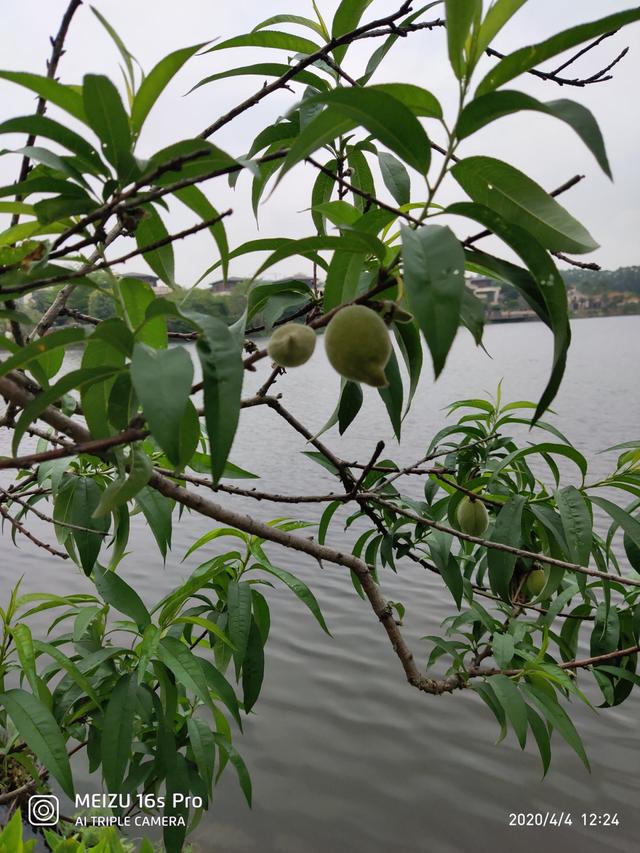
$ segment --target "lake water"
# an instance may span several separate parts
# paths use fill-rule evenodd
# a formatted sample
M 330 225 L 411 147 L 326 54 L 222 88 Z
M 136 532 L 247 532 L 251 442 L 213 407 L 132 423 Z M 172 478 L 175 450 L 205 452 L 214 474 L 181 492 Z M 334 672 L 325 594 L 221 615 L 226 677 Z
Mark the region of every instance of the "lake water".
M 442 697 L 423 696 L 406 684 L 399 662 L 369 607 L 353 592 L 346 570 L 270 547 L 271 559 L 305 578 L 319 600 L 334 638 L 328 637 L 288 590 L 266 590 L 273 610 L 263 693 L 236 744 L 250 768 L 254 787 L 254 808 L 247 809 L 231 770 L 226 771 L 214 794 L 213 805 L 192 838 L 203 852 L 225 853 L 467 853 L 486 850 L 530 853 L 546 851 L 638 851 L 640 835 L 640 695 L 628 700 L 621 708 L 594 713 L 581 704 L 572 711 L 593 766 L 589 776 L 573 752 L 555 736 L 551 770 L 543 782 L 535 746 L 522 753 L 512 736 L 496 747 L 497 724 L 481 701 L 469 691 Z M 540 323 L 488 326 L 485 342 L 491 358 L 474 347 L 469 335 L 460 333 L 442 378 L 436 383 L 425 377 L 405 425 L 402 445 L 398 448 L 375 390 L 366 393 L 366 406 L 343 440 L 333 431 L 325 439 L 345 459 L 367 461 L 380 434 L 387 442 L 386 454 L 406 464 L 420 458 L 433 433 L 445 423 L 444 405 L 454 400 L 494 391 L 501 378 L 505 399 L 537 399 L 546 381 L 551 354 L 551 335 Z M 592 475 L 608 472 L 612 456 L 593 456 L 598 449 L 639 436 L 640 317 L 576 320 L 567 373 L 552 419 L 592 461 Z M 295 451 L 305 450 L 304 441 L 273 413 L 257 409 L 245 413 L 231 459 L 264 477 L 264 489 L 316 494 L 336 487 L 327 474 Z M 213 525 L 187 514 L 175 527 L 173 552 L 164 567 L 147 529 L 136 518 L 130 555 L 122 566 L 122 574 L 152 604 L 205 558 L 205 550 L 180 563 L 190 543 Z M 430 649 L 419 637 L 437 632 L 440 621 L 453 612 L 452 601 L 434 576 L 401 562 L 398 575 L 383 571 L 381 578 L 386 597 L 406 604 L 405 633 L 421 663 Z M 0 582 L 3 602 L 17 575 L 25 573 L 25 590 L 89 590 L 89 585 L 71 565 L 55 563 L 23 540 L 15 551 L 5 530 Z M 319 429 L 333 410 L 339 385 L 319 346 L 311 366 L 292 372 L 277 383 L 294 414 L 312 429 Z M 509 827 L 510 812 L 572 812 L 574 826 L 542 829 Z M 292 508 L 233 498 L 229 503 L 264 520 L 291 513 Z M 583 828 L 581 814 L 593 811 L 619 813 L 619 827 Z M 336 515 L 328 542 L 346 548 L 354 541 L 353 531 L 344 533 Z M 321 511 L 313 505 L 302 507 L 296 516 L 315 521 Z M 247 391 L 263 382 L 268 366 L 263 364 L 257 374 L 249 377 Z M 98 790 L 94 779 L 83 777 L 78 787 L 83 793 Z

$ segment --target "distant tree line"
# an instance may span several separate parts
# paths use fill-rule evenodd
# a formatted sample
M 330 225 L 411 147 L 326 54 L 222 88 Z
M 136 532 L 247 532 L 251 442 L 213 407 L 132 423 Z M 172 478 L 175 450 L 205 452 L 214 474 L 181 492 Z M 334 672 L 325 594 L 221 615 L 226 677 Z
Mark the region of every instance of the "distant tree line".
M 562 275 L 567 286 L 574 286 L 582 293 L 588 295 L 601 294 L 609 292 L 631 293 L 640 294 L 640 266 L 630 266 L 612 270 L 591 271 L 587 270 L 570 270 L 562 271 Z

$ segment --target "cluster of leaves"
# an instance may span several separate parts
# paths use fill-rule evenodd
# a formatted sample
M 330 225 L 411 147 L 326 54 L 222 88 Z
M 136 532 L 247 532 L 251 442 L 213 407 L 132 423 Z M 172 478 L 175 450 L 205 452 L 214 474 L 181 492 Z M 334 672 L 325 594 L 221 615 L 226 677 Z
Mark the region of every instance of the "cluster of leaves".
M 135 848 L 131 845 L 120 840 L 113 828 L 101 828 L 82 833 L 83 838 L 71 837 L 63 837 L 49 830 L 44 830 L 47 844 L 52 853 L 134 853 Z M 19 808 L 0 833 L 0 853 L 32 853 L 37 842 L 35 838 L 24 842 L 24 829 Z M 137 853 L 154 853 L 154 848 L 149 841 L 143 840 L 137 849 Z
M 633 514 L 640 504 L 640 441 L 606 450 L 621 452 L 612 475 L 588 482 L 588 461 L 553 424 L 540 420 L 533 426 L 548 434 L 543 442 L 520 445 L 505 431 L 531 424 L 529 413 L 536 405 L 523 401 L 502 405 L 499 392 L 495 401 L 472 399 L 453 403 L 449 412 L 465 411 L 458 422 L 435 434 L 427 453 L 442 449 L 442 466 L 426 478 L 423 501 L 402 494 L 390 480 L 400 469 L 389 459 L 367 477 L 363 487 L 383 503 L 383 530 L 371 526 L 355 543 L 353 554 L 363 554 L 370 567 L 400 570 L 397 560 L 408 557 L 441 575 L 459 612 L 443 621 L 444 635 L 426 637 L 433 645 L 426 668 L 443 658 L 451 659 L 446 675 L 476 690 L 498 718 L 503 738 L 510 723 L 524 749 L 529 726 L 541 752 L 545 774 L 551 761 L 550 734 L 554 727 L 589 765 L 576 729 L 558 699 L 577 698 L 588 704 L 573 666 L 582 640 L 588 642 L 590 662 L 587 669 L 602 693 L 602 707 L 614 707 L 627 699 L 640 680 L 637 669 L 640 634 L 640 582 L 627 586 L 620 558 L 625 558 L 640 579 L 640 522 Z M 458 506 L 472 494 L 485 503 L 491 521 L 483 538 L 461 535 Z M 573 465 L 578 485 L 561 485 L 561 463 Z M 544 586 L 536 595 L 526 586 L 529 574 L 544 571 Z M 616 490 L 634 499 L 625 509 L 606 497 Z M 328 505 L 320 527 L 324 536 L 339 503 Z M 593 525 L 599 514 L 611 520 L 605 534 L 600 535 Z M 591 559 L 597 568 L 591 575 L 571 568 L 589 566 Z M 497 668 L 483 670 L 479 663 L 491 657 Z M 359 512 L 347 518 L 347 526 L 368 514 Z M 492 544 L 506 545 L 511 551 L 493 550 Z M 551 486 L 543 478 L 544 468 L 551 474 Z M 565 469 L 562 480 L 573 479 Z
M 498 0 L 484 14 L 481 0 L 433 2 L 412 13 L 405 2 L 396 13 L 363 25 L 369 2 L 342 0 L 329 29 L 315 5 L 316 19 L 279 14 L 240 37 L 174 51 L 145 75 L 110 25 L 98 15 L 122 54 L 125 97 L 107 76 L 88 74 L 78 86 L 28 72 L 0 71 L 0 79 L 21 86 L 66 115 L 15 116 L 0 124 L 0 133 L 26 133 L 45 142 L 15 151 L 33 165 L 19 183 L 0 188 L 0 211 L 13 221 L 0 235 L 0 318 L 8 320 L 13 334 L 1 337 L 0 391 L 10 405 L 3 422 L 13 430 L 12 456 L 0 464 L 26 472 L 0 498 L 0 511 L 17 538 L 34 512 L 52 523 L 59 545 L 96 586 L 93 595 L 13 595 L 3 612 L 1 721 L 7 753 L 21 755 L 35 781 L 42 773 L 23 743 L 69 795 L 74 788 L 66 746 L 71 739 L 86 746 L 89 766 L 112 792 L 159 791 L 193 793 L 203 807 L 182 815 L 192 828 L 210 801 L 213 783 L 231 761 L 248 800 L 251 792 L 247 770 L 232 744 L 230 718 L 239 727 L 261 692 L 270 610 L 258 586 L 281 580 L 327 629 L 315 599 L 303 582 L 272 563 L 262 546 L 268 540 L 350 567 L 356 589 L 371 602 L 398 652 L 395 623 L 379 605 L 376 569 L 408 558 L 440 574 L 458 609 L 434 644 L 431 663 L 448 654 L 453 662 L 444 682 L 425 682 L 430 692 L 474 686 L 504 726 L 510 722 L 523 746 L 530 726 L 547 767 L 553 727 L 585 758 L 580 740 L 558 697 L 578 696 L 576 655 L 582 626 L 591 626 L 591 657 L 614 656 L 589 665 L 609 707 L 620 703 L 637 681 L 638 633 L 637 583 L 619 571 L 616 535 L 623 530 L 627 560 L 637 573 L 640 548 L 638 443 L 628 444 L 611 479 L 587 484 L 587 462 L 554 427 L 541 420 L 562 381 L 570 337 L 565 286 L 553 255 L 590 253 L 598 246 L 586 229 L 549 193 L 520 170 L 490 156 L 460 157 L 465 142 L 492 122 L 526 109 L 569 124 L 608 176 L 611 172 L 600 130 L 588 109 L 567 99 L 544 102 L 504 85 L 548 60 L 640 18 L 637 8 L 577 26 L 499 59 L 472 90 L 472 80 L 486 51 L 523 2 Z M 465 271 L 479 272 L 514 288 L 553 333 L 553 370 L 538 404 L 464 401 L 473 411 L 433 438 L 426 455 L 446 453 L 441 470 L 426 479 L 424 502 L 402 496 L 400 476 L 426 472 L 373 462 L 355 474 L 267 393 L 280 374 L 275 370 L 255 399 L 242 400 L 244 373 L 266 356 L 245 334 L 255 326 L 270 328 L 292 316 L 321 330 L 345 304 L 401 307 L 408 323 L 386 318 L 397 345 L 386 367 L 387 387 L 379 390 L 397 438 L 423 372 L 423 340 L 438 377 L 461 326 L 482 341 L 483 307 L 465 287 Z M 239 540 L 239 549 L 211 556 L 189 578 L 150 610 L 117 572 L 127 554 L 131 514 L 143 514 L 164 560 L 170 547 L 173 512 L 205 507 L 185 489 L 190 482 L 240 494 L 223 481 L 255 477 L 228 460 L 243 406 L 269 405 L 315 446 L 310 454 L 346 486 L 344 501 L 328 497 L 317 544 L 290 532 L 305 524 L 282 518 L 268 526 L 240 514 L 192 545 L 189 554 L 226 535 Z M 138 146 L 144 123 L 165 88 L 191 56 L 244 47 L 282 51 L 287 62 L 254 63 L 207 76 L 199 86 L 246 74 L 274 80 L 200 134 L 141 157 Z M 230 248 L 221 213 L 200 184 L 249 173 L 255 215 L 266 191 L 304 164 L 313 170 L 309 236 L 261 238 Z M 448 117 L 435 94 L 415 84 L 370 82 L 400 37 L 445 25 L 450 63 L 460 91 L 459 110 Z M 233 260 L 260 253 L 240 318 L 230 326 L 197 300 L 191 289 L 217 268 L 225 279 Z M 265 127 L 242 151 L 224 152 L 207 137 L 274 91 L 299 84 L 304 88 L 288 114 Z M 210 231 L 215 260 L 196 282 L 177 284 L 173 243 L 201 230 Z M 351 561 L 323 545 L 333 513 L 351 500 L 374 526 L 355 542 Z M 465 536 L 457 527 L 457 506 L 470 493 L 487 504 L 492 519 L 487 539 Z M 461 240 L 439 217 L 475 221 L 520 260 L 516 263 L 477 248 L 478 236 Z M 315 266 L 327 281 L 322 292 L 304 280 L 264 281 L 264 273 L 293 256 Z M 363 407 L 363 389 L 345 380 L 327 428 L 345 432 Z M 89 325 L 50 330 L 66 301 L 83 289 L 100 315 Z M 161 298 L 140 278 L 116 276 L 110 267 L 137 254 L 174 293 Z M 351 44 L 371 34 L 383 39 L 355 80 L 342 68 Z M 536 425 L 554 439 L 522 448 L 500 432 L 509 424 Z M 167 215 L 176 201 L 198 217 L 196 226 L 172 235 Z M 198 383 L 189 349 L 169 344 L 176 325 L 192 332 L 202 377 Z M 33 637 L 28 618 L 59 607 L 46 641 Z M 56 430 L 40 436 L 34 455 L 19 458 L 23 441 L 40 419 Z M 527 574 L 545 566 L 545 587 L 533 603 L 524 592 Z M 450 175 L 465 197 L 444 209 L 435 198 Z M 625 509 L 591 491 L 613 487 L 632 494 L 635 503 Z M 582 476 L 578 485 L 562 485 L 557 458 L 574 463 Z M 172 826 L 164 834 L 169 852 L 181 850 L 187 828 Z M 606 538 L 593 532 L 594 507 L 614 519 Z M 110 243 L 128 234 L 138 248 L 114 259 Z M 34 295 L 42 303 L 37 325 L 19 302 Z M 542 483 L 533 460 L 547 463 L 555 486 Z M 80 351 L 80 366 L 71 370 L 63 357 L 72 345 Z M 443 4 L 445 19 L 425 20 L 427 13 Z M 218 504 L 202 512 L 221 522 Z M 226 674 L 232 668 L 242 699 Z M 480 666 L 492 655 L 496 669 Z
M 242 730 L 241 710 L 248 715 L 260 695 L 264 671 L 264 649 L 270 630 L 269 606 L 258 586 L 273 586 L 269 578 L 281 581 L 308 607 L 326 632 L 327 628 L 315 598 L 304 583 L 269 560 L 261 540 L 233 529 L 218 528 L 194 543 L 186 556 L 224 535 L 239 539 L 241 548 L 207 559 L 177 588 L 149 610 L 134 590 L 117 574 L 92 563 L 96 595 L 19 594 L 18 584 L 6 609 L 1 611 L 3 626 L 0 667 L 2 687 L 15 671 L 24 687 L 5 689 L 1 696 L 4 750 L 17 758 L 33 779 L 41 778 L 35 756 L 68 796 L 74 797 L 74 785 L 65 741 L 72 738 L 86 746 L 90 773 L 100 769 L 107 790 L 121 795 L 167 791 L 166 816 L 183 816 L 186 826 L 165 829 L 166 850 L 182 850 L 190 808 L 177 814 L 170 804 L 174 792 L 201 798 L 202 807 L 190 815 L 192 828 L 209 803 L 213 785 L 229 761 L 235 768 L 247 802 L 251 803 L 251 783 L 244 763 L 233 746 L 229 717 Z M 83 475 L 63 475 L 57 489 L 56 505 L 68 502 L 70 517 L 77 519 L 80 506 L 88 516 L 99 497 L 92 494 L 96 481 L 86 470 Z M 100 546 L 99 534 L 72 527 L 73 542 L 64 542 L 84 566 Z M 59 611 L 50 626 L 46 641 L 34 637 L 27 620 L 48 611 Z M 301 522 L 279 519 L 271 525 L 285 532 L 307 526 Z M 240 700 L 225 673 L 231 667 L 242 688 Z M 24 741 L 32 752 L 14 753 L 14 746 Z M 145 515 L 144 498 L 137 500 Z M 163 551 L 167 540 L 157 543 Z M 62 625 L 64 633 L 52 634 Z

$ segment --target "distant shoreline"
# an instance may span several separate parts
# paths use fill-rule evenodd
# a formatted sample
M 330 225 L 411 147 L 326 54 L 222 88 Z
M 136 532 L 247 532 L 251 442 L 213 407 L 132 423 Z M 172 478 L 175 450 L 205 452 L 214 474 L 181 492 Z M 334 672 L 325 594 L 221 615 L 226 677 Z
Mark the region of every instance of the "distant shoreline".
M 517 310 L 509 312 L 487 312 L 485 319 L 485 325 L 527 322 L 540 322 L 540 318 L 533 311 L 527 310 Z M 640 307 L 635 311 L 605 311 L 599 310 L 575 312 L 569 315 L 569 320 L 600 318 L 617 317 L 640 316 Z

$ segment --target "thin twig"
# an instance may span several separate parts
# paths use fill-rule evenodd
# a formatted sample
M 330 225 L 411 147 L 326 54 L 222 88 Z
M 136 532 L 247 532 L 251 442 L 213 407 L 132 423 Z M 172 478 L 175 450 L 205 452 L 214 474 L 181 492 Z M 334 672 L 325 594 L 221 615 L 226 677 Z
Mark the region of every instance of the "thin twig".
M 33 534 L 22 524 L 17 519 L 10 515 L 6 508 L 0 503 L 0 515 L 18 532 L 27 538 L 36 546 L 46 551 L 53 556 L 66 560 L 68 556 L 67 554 L 57 550 L 48 544 L 40 540 Z
M 628 51 L 626 47 L 610 64 L 595 74 L 587 78 L 571 78 L 561 77 L 555 72 L 543 72 L 536 68 L 528 69 L 527 73 L 545 81 L 553 82 L 561 86 L 567 86 L 583 88 L 588 85 L 606 81 L 612 79 L 611 76 L 603 76 L 620 61 Z M 486 49 L 487 55 L 501 59 L 505 59 L 505 54 L 490 47 Z
M 62 20 L 57 35 L 51 39 L 52 52 L 47 64 L 47 77 L 54 80 L 59 62 L 64 52 L 63 48 L 67 33 L 73 17 L 82 0 L 71 0 Z M 19 346 L 24 346 L 24 340 L 20 323 L 12 319 L 10 325 L 15 342 Z M 25 154 L 22 159 L 17 184 L 22 183 L 28 175 L 31 162 L 29 155 Z M 42 116 L 46 113 L 47 100 L 41 95 L 37 101 L 35 115 Z M 25 144 L 27 148 L 32 147 L 36 140 L 36 136 L 30 133 Z M 17 212 L 12 215 L 10 226 L 13 227 L 18 224 L 21 213 Z M 6 300 L 6 308 L 14 311 L 16 306 L 14 300 Z M 17 203 L 22 200 L 23 195 L 16 195 L 15 199 Z
M 41 520 L 59 527 L 70 529 L 93 534 L 103 535 L 107 535 L 86 527 L 68 522 L 59 521 L 48 515 L 42 512 L 34 506 L 28 503 L 22 496 L 18 497 L 16 494 L 12 494 L 5 490 L 0 488 L 0 503 L 4 501 L 16 503 L 27 511 L 32 513 Z
M 362 190 L 343 178 L 340 174 L 334 172 L 327 168 L 311 157 L 307 157 L 306 162 L 313 166 L 322 173 L 331 178 L 339 185 L 345 189 L 366 200 L 370 205 L 374 205 L 393 214 L 395 217 L 403 219 L 417 226 L 422 225 L 421 221 L 407 213 L 382 201 L 373 195 Z
M 43 462 L 57 459 L 66 458 L 82 454 L 99 455 L 114 447 L 131 444 L 145 439 L 149 434 L 148 430 L 136 429 L 132 429 L 104 439 L 91 439 L 80 443 L 69 445 L 53 450 L 17 457 L 0 459 L 0 470 L 13 469 L 28 469 Z
M 364 499 L 369 499 L 402 516 L 417 522 L 423 525 L 451 535 L 459 539 L 490 549 L 512 554 L 579 573 L 616 583 L 640 588 L 640 582 L 630 578 L 612 575 L 548 556 L 544 554 L 510 546 L 502 543 L 463 533 L 457 529 L 446 526 L 390 502 L 373 493 L 367 493 L 361 496 Z
M 219 222 L 226 217 L 232 214 L 232 209 L 224 212 L 181 231 L 166 236 L 147 245 L 113 259 L 87 265 L 79 270 L 31 282 L 25 285 L 4 289 L 3 293 L 22 293 L 84 277 L 90 272 L 95 272 L 106 269 L 125 262 L 137 256 L 145 254 L 191 236 Z
M 259 501 L 264 501 L 280 503 L 326 503 L 337 501 L 346 503 L 354 499 L 353 496 L 332 493 L 321 495 L 288 495 L 259 491 L 255 489 L 246 489 L 226 484 L 215 485 L 210 478 L 184 473 L 186 472 L 177 473 L 168 469 L 157 467 L 156 471 L 163 476 L 168 477 L 178 482 L 185 482 L 193 485 L 207 488 L 214 492 L 219 492 L 253 499 Z

